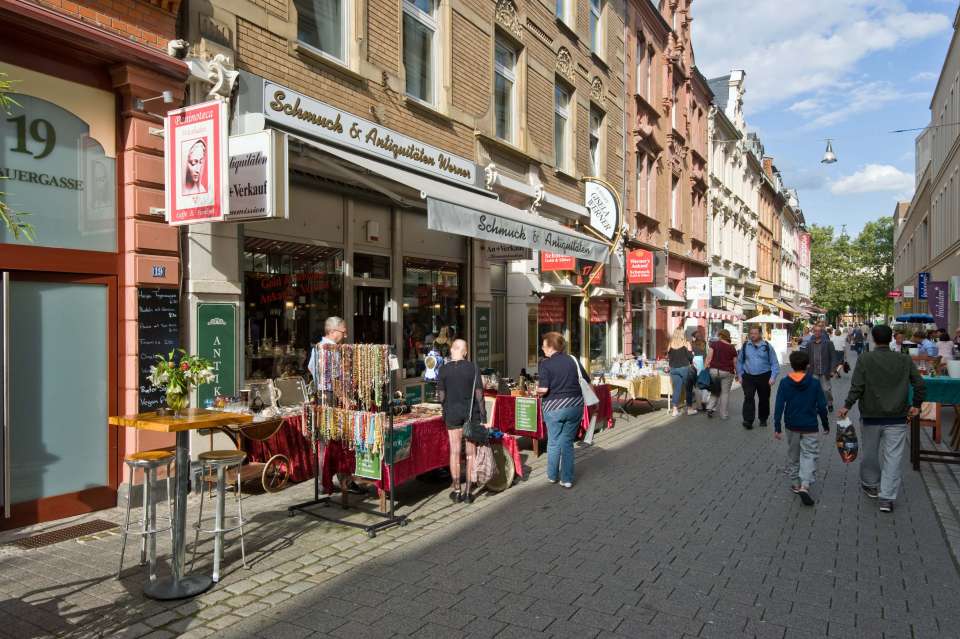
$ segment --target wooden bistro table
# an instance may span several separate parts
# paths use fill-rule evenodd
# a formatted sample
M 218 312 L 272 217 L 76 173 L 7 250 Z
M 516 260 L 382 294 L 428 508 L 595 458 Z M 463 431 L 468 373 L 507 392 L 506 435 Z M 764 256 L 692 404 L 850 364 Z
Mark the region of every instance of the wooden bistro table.
M 920 419 L 919 415 L 910 420 L 911 436 L 911 460 L 914 470 L 919 470 L 921 461 L 945 463 L 950 464 L 960 464 L 960 452 L 955 452 L 960 446 L 960 379 L 941 376 L 935 377 L 924 376 L 925 394 L 924 401 L 945 405 L 954 405 L 954 421 L 951 434 L 951 445 L 955 451 L 949 451 L 926 449 L 921 449 L 920 442 Z
M 191 408 L 182 412 L 180 417 L 150 412 L 127 416 L 113 416 L 109 418 L 109 425 L 160 432 L 176 433 L 176 487 L 175 508 L 171 524 L 173 528 L 173 553 L 170 577 L 149 580 L 144 587 L 144 594 L 150 598 L 160 600 L 176 600 L 195 596 L 204 592 L 212 586 L 213 581 L 210 576 L 198 574 L 184 575 L 186 511 L 190 463 L 189 448 L 189 431 L 193 430 L 218 427 L 229 424 L 248 423 L 254 421 L 251 415 Z M 151 553 L 155 555 L 155 538 L 151 543 Z M 217 538 L 214 542 L 220 544 L 221 540 Z

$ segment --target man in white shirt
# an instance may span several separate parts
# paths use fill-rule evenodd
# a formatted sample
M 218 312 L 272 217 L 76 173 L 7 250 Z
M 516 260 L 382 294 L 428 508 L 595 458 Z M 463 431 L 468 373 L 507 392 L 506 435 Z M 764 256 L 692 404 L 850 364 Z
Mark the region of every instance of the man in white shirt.
M 332 316 L 327 318 L 324 324 L 324 335 L 319 343 L 322 344 L 340 344 L 347 335 L 347 329 L 345 321 L 341 318 L 336 316 Z M 308 369 L 315 380 L 317 380 L 317 360 L 316 349 L 312 349 L 308 367 Z M 320 389 L 326 392 L 330 392 L 330 388 Z

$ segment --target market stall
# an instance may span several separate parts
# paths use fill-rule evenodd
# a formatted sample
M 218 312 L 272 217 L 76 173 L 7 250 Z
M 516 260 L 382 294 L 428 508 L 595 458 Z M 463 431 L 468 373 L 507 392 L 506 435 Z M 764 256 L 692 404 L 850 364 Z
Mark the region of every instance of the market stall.
M 910 446 L 910 452 L 911 460 L 914 470 L 919 470 L 921 461 L 956 464 L 960 464 L 960 452 L 955 452 L 960 446 L 960 412 L 956 411 L 960 403 L 960 379 L 942 376 L 934 377 L 924 376 L 925 394 L 924 401 L 942 405 L 953 405 L 955 413 L 951 436 L 951 445 L 954 451 L 922 449 L 920 439 L 920 419 L 919 415 L 910 420 L 911 435 Z
M 496 395 L 491 422 L 492 427 L 510 435 L 530 437 L 533 441 L 535 454 L 539 455 L 539 441 L 547 439 L 547 432 L 543 418 L 540 398 L 536 397 L 509 395 Z M 596 406 L 585 408 L 578 437 L 582 439 L 591 423 L 591 419 L 595 417 L 594 424 L 602 424 L 604 429 L 612 428 L 615 424 L 612 408 L 612 398 L 609 386 L 605 385 L 592 386 L 600 401 Z

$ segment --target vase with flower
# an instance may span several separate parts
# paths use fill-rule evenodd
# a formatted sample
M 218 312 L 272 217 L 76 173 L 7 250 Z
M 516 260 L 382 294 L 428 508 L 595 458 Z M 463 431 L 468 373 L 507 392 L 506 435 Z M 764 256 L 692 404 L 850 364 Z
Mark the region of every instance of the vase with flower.
M 150 368 L 150 381 L 153 386 L 165 392 L 166 403 L 168 408 L 173 411 L 174 417 L 180 417 L 182 413 L 189 405 L 189 394 L 193 386 L 212 382 L 215 378 L 212 363 L 208 360 L 195 355 L 188 355 L 184 349 L 175 349 L 166 356 L 158 355 L 156 364 Z

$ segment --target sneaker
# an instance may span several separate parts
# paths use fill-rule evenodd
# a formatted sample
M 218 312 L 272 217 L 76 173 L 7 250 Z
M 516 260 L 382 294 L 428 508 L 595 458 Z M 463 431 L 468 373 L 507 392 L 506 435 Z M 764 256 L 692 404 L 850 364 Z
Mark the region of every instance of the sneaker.
M 692 407 L 687 409 L 686 413 L 688 416 L 697 414 L 698 410 Z
M 880 512 L 887 513 L 891 513 L 894 508 L 893 501 L 880 501 L 879 508 Z
M 673 417 L 677 417 L 680 415 L 679 410 L 678 408 L 674 407 L 675 408 L 671 409 L 671 416 Z
M 794 494 L 798 494 L 801 490 L 801 486 L 799 485 L 791 485 L 790 489 Z
M 806 506 L 813 506 L 815 502 L 807 490 L 801 487 L 797 492 L 801 499 L 802 503 Z
M 560 485 L 564 488 L 568 489 L 572 488 L 572 483 L 570 482 L 560 482 Z
M 748 430 L 753 429 L 753 425 L 752 422 L 743 421 L 742 424 L 744 428 Z
M 876 487 L 872 487 L 861 484 L 862 490 L 866 496 L 872 499 L 878 499 L 878 490 Z
M 552 484 L 554 484 L 558 483 L 558 480 L 547 477 L 547 481 Z

